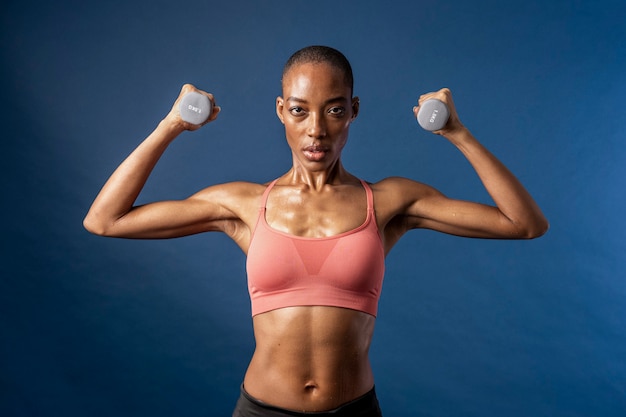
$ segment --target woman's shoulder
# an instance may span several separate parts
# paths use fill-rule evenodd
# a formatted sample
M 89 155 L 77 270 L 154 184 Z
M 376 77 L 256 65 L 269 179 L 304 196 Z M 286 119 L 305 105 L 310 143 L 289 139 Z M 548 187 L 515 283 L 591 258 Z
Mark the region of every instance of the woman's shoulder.
M 368 183 L 374 192 L 383 193 L 407 193 L 424 192 L 433 188 L 425 184 L 408 178 L 397 176 L 392 176 L 381 179 L 377 182 L 368 182 Z
M 380 181 L 370 184 L 376 202 L 376 206 L 381 208 L 385 207 L 389 211 L 395 213 L 401 212 L 411 205 L 427 197 L 441 194 L 436 189 L 424 183 L 403 177 L 397 176 L 383 178 Z
M 209 186 L 196 193 L 192 198 L 203 200 L 212 203 L 218 203 L 223 206 L 233 209 L 239 207 L 243 208 L 250 205 L 255 207 L 270 183 L 259 183 L 244 181 L 232 181 Z
M 208 186 L 199 192 L 201 194 L 205 194 L 222 193 L 234 196 L 252 196 L 262 194 L 267 187 L 271 184 L 271 181 L 266 183 L 259 183 L 247 181 L 231 181 Z

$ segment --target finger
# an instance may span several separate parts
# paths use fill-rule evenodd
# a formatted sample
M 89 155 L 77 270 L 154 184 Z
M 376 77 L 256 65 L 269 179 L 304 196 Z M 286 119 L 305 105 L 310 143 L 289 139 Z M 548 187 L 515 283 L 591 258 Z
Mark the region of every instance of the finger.
M 445 87 L 436 91 L 425 93 L 420 96 L 418 101 L 420 104 L 429 99 L 435 98 L 447 103 L 451 100 L 451 92 L 449 88 Z

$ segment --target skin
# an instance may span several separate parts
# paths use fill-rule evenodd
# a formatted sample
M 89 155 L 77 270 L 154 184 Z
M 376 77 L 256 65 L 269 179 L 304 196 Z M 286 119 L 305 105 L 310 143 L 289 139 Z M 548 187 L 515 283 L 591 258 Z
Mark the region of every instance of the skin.
M 272 228 L 297 236 L 314 237 L 333 236 L 359 227 L 367 217 L 365 191 L 356 177 L 346 171 L 341 162 L 341 153 L 347 141 L 350 125 L 358 116 L 359 102 L 352 94 L 340 71 L 325 63 L 305 63 L 293 67 L 283 78 L 283 95 L 276 99 L 276 114 L 285 127 L 286 138 L 292 152 L 293 167 L 278 180 L 268 197 L 266 219 Z M 303 306 L 278 309 L 252 317 L 256 347 L 244 379 L 245 389 L 254 397 L 269 404 L 298 411 L 319 411 L 333 409 L 368 392 L 375 384 L 368 355 L 376 318 L 366 313 L 337 307 Z M 131 238 L 170 238 L 210 231 L 226 232 L 246 254 L 258 214 L 259 202 L 267 184 L 237 182 L 210 186 L 182 201 L 162 201 L 134 207 L 135 201 L 155 165 L 168 146 L 182 131 L 201 128 L 182 121 L 177 109 L 180 97 L 190 91 L 200 91 L 186 84 L 169 113 L 154 130 L 113 173 L 96 198 L 84 221 L 86 229 L 98 235 Z M 386 254 L 409 229 L 425 228 L 466 237 L 524 239 L 538 237 L 547 231 L 548 223 L 531 196 L 505 166 L 477 141 L 459 120 L 449 89 L 444 89 L 420 96 L 420 103 L 430 98 L 437 98 L 449 104 L 451 115 L 447 125 L 436 133 L 449 141 L 467 158 L 494 201 L 494 206 L 451 199 L 429 186 L 406 178 L 390 177 L 370 185 L 374 194 L 376 219 Z M 208 124 L 219 116 L 220 108 L 216 106 Z

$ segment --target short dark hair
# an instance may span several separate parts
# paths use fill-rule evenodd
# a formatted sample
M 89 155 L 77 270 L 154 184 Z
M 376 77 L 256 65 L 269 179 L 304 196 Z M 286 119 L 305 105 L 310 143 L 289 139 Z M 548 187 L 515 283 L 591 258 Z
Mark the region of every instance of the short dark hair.
M 283 69 L 282 78 L 283 79 L 289 70 L 296 65 L 308 63 L 326 63 L 340 70 L 344 75 L 345 80 L 352 93 L 354 84 L 352 68 L 347 58 L 338 50 L 327 46 L 313 45 L 301 49 L 294 53 L 287 61 Z

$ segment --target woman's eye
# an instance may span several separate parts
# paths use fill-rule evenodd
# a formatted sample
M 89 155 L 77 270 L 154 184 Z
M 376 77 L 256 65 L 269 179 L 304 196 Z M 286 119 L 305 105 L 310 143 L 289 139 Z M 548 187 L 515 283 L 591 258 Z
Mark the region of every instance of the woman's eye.
M 341 107 L 331 107 L 328 112 L 332 115 L 338 116 L 342 116 L 345 112 L 345 108 Z

